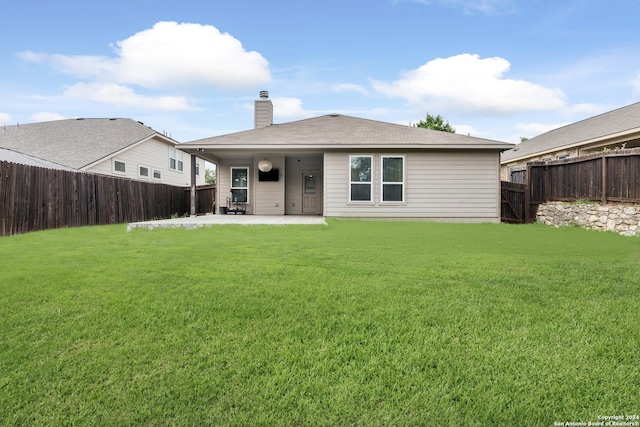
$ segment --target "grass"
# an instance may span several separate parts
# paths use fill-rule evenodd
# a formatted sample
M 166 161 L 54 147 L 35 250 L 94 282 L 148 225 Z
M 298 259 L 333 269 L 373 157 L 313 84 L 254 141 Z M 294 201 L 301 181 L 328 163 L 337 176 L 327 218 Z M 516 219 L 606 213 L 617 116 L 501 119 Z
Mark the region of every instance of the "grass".
M 138 230 L 126 234 L 124 225 L 44 231 L 0 239 L 0 421 L 6 425 L 449 425 L 551 425 L 555 422 L 598 421 L 598 416 L 640 413 L 640 239 L 573 228 L 554 229 L 539 225 L 445 224 L 330 220 L 329 226 L 222 226 L 193 230 Z

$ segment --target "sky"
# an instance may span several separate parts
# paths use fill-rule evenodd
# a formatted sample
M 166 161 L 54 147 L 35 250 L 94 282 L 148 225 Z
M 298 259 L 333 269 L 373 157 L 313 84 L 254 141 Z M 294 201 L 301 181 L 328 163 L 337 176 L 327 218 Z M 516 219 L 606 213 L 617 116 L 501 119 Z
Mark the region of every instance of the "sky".
M 282 123 L 334 113 L 408 125 L 432 115 L 440 115 L 462 134 L 515 143 L 561 126 L 640 101 L 640 0 L 199 0 L 112 0 L 108 2 L 66 0 L 24 0 L 5 2 L 0 11 L 0 126 L 70 118 L 119 117 L 135 119 L 180 142 L 253 129 L 253 104 L 261 90 L 267 90 L 274 105 L 274 123 Z

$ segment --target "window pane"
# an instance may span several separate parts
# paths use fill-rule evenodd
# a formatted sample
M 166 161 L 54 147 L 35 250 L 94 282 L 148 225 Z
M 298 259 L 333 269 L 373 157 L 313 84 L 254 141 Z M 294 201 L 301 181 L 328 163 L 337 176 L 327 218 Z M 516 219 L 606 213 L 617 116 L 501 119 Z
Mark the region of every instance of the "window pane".
M 383 160 L 383 182 L 403 182 L 403 157 L 384 157 Z
M 182 161 L 178 161 L 178 171 L 183 171 L 183 163 Z
M 242 187 L 246 188 L 248 181 L 247 174 L 248 176 L 248 170 L 245 168 L 235 168 L 231 170 L 232 176 L 232 181 L 231 186 L 234 188 Z
M 140 165 L 139 172 L 140 176 L 149 176 L 149 169 L 145 167 L 141 166 Z
M 304 178 L 304 193 L 307 194 L 315 194 L 316 192 L 316 180 L 314 176 L 312 175 L 305 175 Z
M 351 201 L 371 201 L 371 184 L 351 184 Z
M 161 179 L 161 172 L 162 171 L 155 169 L 153 171 L 153 177 L 157 179 Z
M 231 191 L 231 195 L 232 201 L 247 202 L 247 190 L 245 189 L 232 189 Z
M 383 184 L 383 201 L 402 201 L 402 184 Z
M 126 167 L 124 162 L 116 161 L 115 160 L 114 167 L 115 171 L 122 172 L 126 172 Z
M 170 169 L 176 169 L 176 160 L 173 158 L 171 158 L 170 161 Z
M 371 182 L 371 157 L 351 157 L 351 182 Z

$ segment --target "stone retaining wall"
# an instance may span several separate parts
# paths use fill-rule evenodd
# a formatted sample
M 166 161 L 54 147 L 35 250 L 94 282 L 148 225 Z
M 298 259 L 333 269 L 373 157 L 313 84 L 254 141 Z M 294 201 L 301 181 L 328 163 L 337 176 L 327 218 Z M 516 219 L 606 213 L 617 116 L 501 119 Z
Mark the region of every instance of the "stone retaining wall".
M 550 202 L 539 205 L 536 217 L 537 221 L 544 224 L 558 227 L 563 226 L 579 226 L 588 229 L 593 229 L 601 231 L 614 231 L 626 236 L 636 236 L 640 235 L 640 206 L 622 206 L 591 204 L 556 202 Z

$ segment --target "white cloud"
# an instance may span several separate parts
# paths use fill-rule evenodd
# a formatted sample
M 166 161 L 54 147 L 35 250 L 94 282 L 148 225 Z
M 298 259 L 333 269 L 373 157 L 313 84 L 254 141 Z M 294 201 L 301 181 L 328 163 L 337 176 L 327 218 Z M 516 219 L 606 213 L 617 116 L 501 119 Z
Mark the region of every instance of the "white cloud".
M 583 116 L 591 116 L 617 108 L 616 106 L 609 106 L 601 105 L 590 103 L 581 103 L 579 104 L 575 104 L 567 107 L 565 112 L 571 114 L 577 114 Z
M 439 4 L 458 8 L 469 14 L 475 12 L 480 12 L 488 15 L 492 15 L 504 13 L 512 13 L 515 9 L 514 0 L 405 0 L 428 5 L 431 4 Z M 396 0 L 397 3 L 402 0 Z
M 475 137 L 480 137 L 481 133 L 475 128 L 473 126 L 467 125 L 461 124 L 463 125 L 452 125 L 455 129 L 457 134 L 474 136 Z
M 33 62 L 48 62 L 60 71 L 80 78 L 125 84 L 133 84 L 149 88 L 173 86 L 210 85 L 225 89 L 249 88 L 272 81 L 267 59 L 255 51 L 246 51 L 240 41 L 227 33 L 222 33 L 214 26 L 188 23 L 158 22 L 152 28 L 139 32 L 124 40 L 117 42 L 114 51 L 117 57 L 95 56 L 74 56 L 41 54 L 28 51 L 18 54 L 23 60 Z
M 523 137 L 531 138 L 554 129 L 556 129 L 566 125 L 570 123 L 538 123 L 533 122 L 529 123 L 517 123 L 515 128 L 521 132 Z
M 278 98 L 271 98 L 274 106 L 274 116 L 290 119 L 295 118 L 307 118 L 314 115 L 310 112 L 306 111 L 302 106 L 302 101 L 297 98 L 289 98 L 282 97 Z
M 11 122 L 11 116 L 7 113 L 0 112 L 0 125 L 4 125 L 12 123 Z
M 37 112 L 29 116 L 29 119 L 34 121 L 37 122 L 60 120 L 66 119 L 66 117 L 57 113 L 49 112 Z
M 354 84 L 338 84 L 333 87 L 333 91 L 338 92 L 356 92 L 366 96 L 367 94 L 368 96 L 368 91 L 364 88 L 361 86 Z
M 150 96 L 140 95 L 136 93 L 130 88 L 125 86 L 112 83 L 103 84 L 97 83 L 78 83 L 68 88 L 64 93 L 66 97 L 89 100 L 113 105 L 135 107 L 140 107 L 158 110 L 169 110 L 173 111 L 190 109 L 189 108 L 186 98 L 178 96 Z
M 513 0 L 440 0 L 441 3 L 452 6 L 461 8 L 466 13 L 480 12 L 488 15 L 492 15 L 513 12 L 515 7 Z
M 529 111 L 543 111 L 556 110 L 566 106 L 565 94 L 560 90 L 548 88 L 537 84 L 522 80 L 505 79 L 503 75 L 509 71 L 510 63 L 505 59 L 498 57 L 482 59 L 477 55 L 462 54 L 452 57 L 435 59 L 414 70 L 403 72 L 400 78 L 392 83 L 371 81 L 375 90 L 390 97 L 401 97 L 414 104 L 429 104 L 441 109 L 470 111 L 491 114 L 508 114 Z

